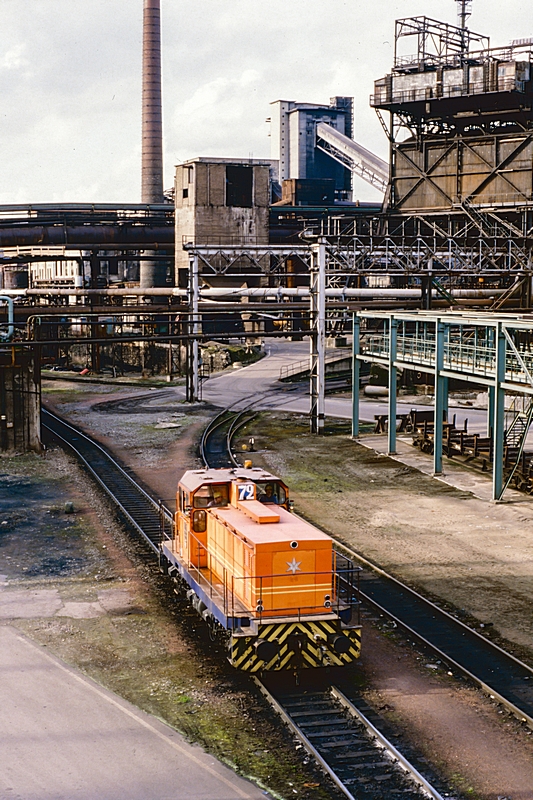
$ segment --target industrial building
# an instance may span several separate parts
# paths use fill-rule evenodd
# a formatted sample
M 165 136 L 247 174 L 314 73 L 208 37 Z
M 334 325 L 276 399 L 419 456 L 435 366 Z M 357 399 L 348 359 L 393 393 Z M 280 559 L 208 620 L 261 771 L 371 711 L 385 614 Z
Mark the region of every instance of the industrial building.
M 266 246 L 269 240 L 270 162 L 250 159 L 222 159 L 200 157 L 186 162 L 177 166 L 175 178 L 175 239 L 176 243 L 175 274 L 176 286 L 187 286 L 189 266 L 189 254 L 182 246 L 199 244 L 217 246 L 225 245 Z
M 449 211 L 470 214 L 471 207 L 493 209 L 523 208 L 532 201 L 532 164 L 533 40 L 516 40 L 507 48 L 491 48 L 488 37 L 424 17 L 396 21 L 394 66 L 390 74 L 376 81 L 371 103 L 377 111 L 390 111 L 391 173 L 389 207 L 392 211 L 425 213 Z M 405 41 L 410 55 L 402 55 Z
M 281 100 L 276 101 L 271 104 L 270 128 L 271 132 L 271 162 L 278 165 L 278 179 L 281 186 L 287 181 L 305 181 L 300 185 L 305 193 L 301 199 L 303 203 L 314 205 L 328 205 L 334 200 L 352 200 L 352 187 L 351 170 L 339 163 L 317 146 L 316 135 L 317 124 L 323 123 L 351 139 L 353 135 L 353 97 L 333 97 L 328 105 L 321 105 Z M 322 180 L 331 183 L 331 187 L 321 185 Z

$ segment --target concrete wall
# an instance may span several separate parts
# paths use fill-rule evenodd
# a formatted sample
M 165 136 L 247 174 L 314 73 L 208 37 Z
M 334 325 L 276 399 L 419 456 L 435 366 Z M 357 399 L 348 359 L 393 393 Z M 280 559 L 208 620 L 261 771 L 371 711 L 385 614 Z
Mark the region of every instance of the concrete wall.
M 176 208 L 176 282 L 179 282 L 179 270 L 188 270 L 190 256 L 180 245 L 185 242 L 201 245 L 242 245 L 251 244 L 264 245 L 268 244 L 269 228 L 269 162 L 252 162 L 244 160 L 217 160 L 199 159 L 177 166 L 175 182 Z M 250 207 L 228 205 L 227 166 L 252 168 L 252 194 Z

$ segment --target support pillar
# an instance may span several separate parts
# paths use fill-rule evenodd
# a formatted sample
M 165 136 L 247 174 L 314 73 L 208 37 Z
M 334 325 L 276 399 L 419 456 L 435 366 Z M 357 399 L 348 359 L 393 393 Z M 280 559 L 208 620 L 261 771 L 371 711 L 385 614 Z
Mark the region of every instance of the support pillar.
M 443 368 L 444 357 L 445 325 L 441 319 L 437 319 L 435 324 L 436 328 L 435 333 L 435 377 L 434 400 L 434 475 L 442 475 L 443 422 L 445 406 L 447 404 L 447 396 L 445 400 L 445 390 L 447 393 L 447 380 L 440 375 Z
M 505 380 L 506 342 L 501 322 L 497 322 L 495 335 L 496 353 L 496 373 L 494 391 L 493 432 L 493 483 L 492 500 L 500 500 L 503 489 L 503 465 L 504 443 L 505 399 L 505 392 L 502 386 Z
M 312 258 L 310 276 L 310 307 L 312 324 L 310 350 L 310 429 L 312 433 L 321 434 L 324 428 L 325 410 L 325 282 L 326 260 L 326 240 L 322 237 L 317 244 L 312 246 Z
M 353 332 L 352 355 L 352 437 L 356 439 L 359 435 L 359 395 L 360 373 L 360 362 L 357 357 L 360 352 L 360 320 L 355 312 L 353 315 Z
M 494 386 L 489 386 L 487 389 L 488 398 L 487 413 L 487 435 L 489 438 L 492 434 L 494 416 L 495 398 L 495 390 Z
M 187 344 L 188 357 L 187 380 L 187 402 L 198 402 L 199 398 L 200 379 L 199 378 L 199 347 L 198 336 L 200 332 L 199 299 L 199 260 L 197 255 L 193 255 L 190 259 L 189 266 L 189 285 L 188 289 L 189 311 L 189 336 Z
M 388 406 L 388 454 L 393 456 L 396 452 L 396 429 L 397 407 L 397 367 L 395 366 L 397 355 L 397 320 L 391 316 L 389 322 L 389 383 L 388 387 L 389 391 Z
M 448 377 L 441 377 L 442 384 L 443 398 L 443 419 L 448 421 L 449 413 L 449 400 Z
M 431 310 L 432 306 L 432 302 L 433 280 L 431 275 L 425 275 L 421 277 L 421 308 L 427 310 Z

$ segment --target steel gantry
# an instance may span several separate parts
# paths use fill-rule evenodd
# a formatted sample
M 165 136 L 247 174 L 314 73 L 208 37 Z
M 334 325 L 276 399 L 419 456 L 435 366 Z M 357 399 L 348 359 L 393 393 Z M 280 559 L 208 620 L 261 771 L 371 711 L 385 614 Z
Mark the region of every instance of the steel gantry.
M 397 371 L 405 369 L 433 374 L 435 379 L 433 453 L 435 474 L 442 474 L 443 427 L 448 405 L 448 378 L 486 386 L 489 398 L 487 426 L 489 437 L 492 431 L 493 500 L 501 499 L 513 473 L 504 481 L 504 450 L 509 429 L 505 430 L 506 393 L 527 396 L 531 408 L 533 400 L 533 315 L 520 316 L 450 312 L 444 314 L 422 311 L 418 312 L 357 312 L 354 316 L 354 349 L 353 435 L 359 434 L 359 408 L 358 391 L 359 363 L 363 361 L 380 364 L 389 371 L 389 421 L 396 420 Z M 396 424 L 388 424 L 388 450 L 391 455 L 396 452 Z M 520 457 L 532 415 L 526 414 L 527 428 L 523 428 L 519 451 Z

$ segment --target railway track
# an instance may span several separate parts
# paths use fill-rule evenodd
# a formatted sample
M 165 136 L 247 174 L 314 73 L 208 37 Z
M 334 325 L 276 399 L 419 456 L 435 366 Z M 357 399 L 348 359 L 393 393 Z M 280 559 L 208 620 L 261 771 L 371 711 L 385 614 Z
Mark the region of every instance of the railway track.
M 262 691 L 303 742 L 306 748 L 349 798 L 354 798 L 352 792 L 357 783 L 357 799 L 379 800 L 390 796 L 390 790 L 397 784 L 405 800 L 419 800 L 423 796 L 441 799 L 431 788 L 422 796 L 418 787 L 425 786 L 424 780 L 370 724 L 338 690 L 330 688 L 311 694 L 285 694 L 277 699 L 261 684 Z M 172 514 L 148 494 L 105 448 L 62 419 L 43 408 L 42 425 L 48 434 L 78 457 L 93 477 L 118 507 L 121 513 L 143 538 L 154 553 L 158 553 L 158 545 L 166 525 L 172 525 Z M 206 466 L 228 465 L 228 459 L 235 464 L 231 451 L 231 441 L 234 433 L 250 419 L 250 411 L 223 413 L 213 420 L 204 433 L 201 449 Z M 400 770 L 397 764 L 405 764 Z
M 361 575 L 361 593 L 363 601 L 396 624 L 456 672 L 464 674 L 533 729 L 533 670 L 480 634 L 345 546 L 345 553 L 367 568 Z M 372 792 L 371 777 L 380 778 L 373 783 L 387 785 L 387 792 L 362 795 L 358 788 L 356 797 L 378 798 L 391 796 L 387 769 L 394 760 L 401 762 L 401 757 L 373 732 L 364 738 L 358 725 L 367 723 L 339 691 L 331 687 L 320 692 L 276 697 L 271 700 L 317 760 L 340 785 L 349 766 L 352 774 L 361 775 L 369 768 L 365 779 Z M 171 512 L 151 497 L 105 449 L 74 427 L 43 409 L 43 427 L 77 456 L 155 553 L 167 526 L 169 531 L 173 521 Z M 236 431 L 251 419 L 250 410 L 236 412 L 224 412 L 214 419 L 203 434 L 201 450 L 206 467 L 236 465 L 231 451 L 231 440 Z M 378 765 L 373 767 L 366 759 L 373 747 L 378 753 Z M 341 791 L 351 798 L 349 780 Z M 341 730 L 347 723 L 351 733 L 343 738 Z M 409 798 L 410 787 L 406 785 L 400 796 Z M 432 794 L 425 787 L 426 797 L 441 797 L 437 793 Z M 338 731 L 329 739 L 320 733 Z M 269 693 L 264 685 L 262 691 Z
M 442 796 L 372 723 L 362 711 L 337 686 L 316 687 L 310 691 L 296 693 L 285 690 L 273 689 L 264 682 L 256 679 L 256 683 L 269 702 L 302 743 L 311 756 L 320 764 L 344 795 L 352 800 L 390 800 L 394 797 L 400 797 L 406 800 L 419 800 L 424 799 L 443 800 Z
M 533 728 L 533 670 L 527 665 L 407 586 L 391 576 L 349 548 L 342 546 L 347 555 L 366 567 L 360 575 L 360 592 L 362 601 L 388 618 L 435 655 L 451 669 L 467 677 L 480 687 L 490 696 L 499 702 L 518 718 Z
M 76 455 L 100 486 L 117 506 L 122 514 L 146 542 L 155 554 L 159 554 L 159 544 L 163 535 L 168 535 L 173 524 L 173 516 L 170 510 L 148 494 L 108 451 L 78 429 L 43 408 L 42 413 L 42 427 L 46 432 Z
M 233 411 L 226 409 L 213 419 L 205 429 L 200 442 L 200 454 L 204 465 L 208 468 L 223 468 L 240 466 L 232 453 L 232 439 L 239 429 L 245 426 L 256 415 L 248 409 Z

